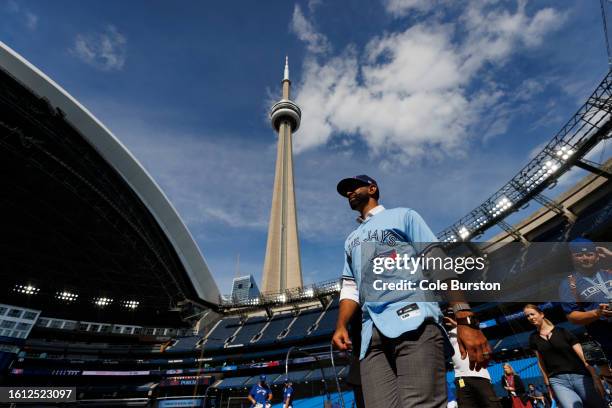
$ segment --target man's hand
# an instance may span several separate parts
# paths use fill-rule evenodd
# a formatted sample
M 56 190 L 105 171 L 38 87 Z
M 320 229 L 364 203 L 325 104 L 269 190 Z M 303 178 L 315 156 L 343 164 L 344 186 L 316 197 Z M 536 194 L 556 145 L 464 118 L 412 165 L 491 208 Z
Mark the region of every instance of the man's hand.
M 604 247 L 599 246 L 595 248 L 597 253 L 599 257 L 603 259 L 608 258 L 608 259 L 612 258 L 612 251 Z
M 336 329 L 332 338 L 332 342 L 334 346 L 338 349 L 343 351 L 352 349 L 352 343 L 350 339 L 348 331 L 346 326 L 338 326 Z
M 610 306 L 606 303 L 601 303 L 603 304 L 599 304 L 598 308 L 595 313 L 597 314 L 598 318 L 599 318 L 603 317 L 608 318 L 612 317 L 612 310 L 609 310 L 608 306 Z
M 481 371 L 480 369 L 486 368 L 491 358 L 491 348 L 483 332 L 464 325 L 458 325 L 457 330 L 457 337 L 459 348 L 461 355 L 461 359 L 465 359 L 467 355 L 469 358 L 469 366 L 471 370 Z

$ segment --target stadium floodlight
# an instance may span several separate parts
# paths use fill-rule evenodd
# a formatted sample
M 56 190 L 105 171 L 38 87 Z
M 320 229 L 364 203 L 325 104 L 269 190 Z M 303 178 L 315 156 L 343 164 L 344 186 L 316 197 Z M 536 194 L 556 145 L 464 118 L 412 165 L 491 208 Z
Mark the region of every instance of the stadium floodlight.
M 464 240 L 470 235 L 470 231 L 464 226 L 463 226 L 459 229 L 458 233 L 461 239 Z
M 40 289 L 33 286 L 29 284 L 27 285 L 22 285 L 16 284 L 14 288 L 13 287 L 13 291 L 24 294 L 29 295 L 34 295 L 39 293 Z
M 251 298 L 249 299 L 248 299 L 244 302 L 248 305 L 258 305 L 260 303 L 260 299 L 258 298 Z
M 311 288 L 306 289 L 303 293 L 305 297 L 312 298 L 314 295 L 314 290 L 311 286 Z
M 123 301 L 122 304 L 125 307 L 129 309 L 136 309 L 139 305 L 140 302 L 138 301 L 133 300 L 129 300 L 127 301 Z
M 512 203 L 506 196 L 502 196 L 497 202 L 493 208 L 489 210 L 493 217 L 496 217 L 500 215 L 507 210 L 512 207 Z
M 563 160 L 567 160 L 575 153 L 573 149 L 572 149 L 568 146 L 561 146 L 556 152 L 556 156 Z
M 104 297 L 94 298 L 94 304 L 98 306 L 103 307 L 110 305 L 113 301 L 113 299 Z
M 452 234 L 448 236 L 444 241 L 447 242 L 457 242 L 457 239 L 455 235 Z
M 68 302 L 72 302 L 76 301 L 79 296 L 78 294 L 69 292 L 67 291 L 56 292 L 56 298 L 60 300 L 63 300 Z
M 278 301 L 282 303 L 285 303 L 287 300 L 287 298 L 285 294 L 280 294 L 277 298 Z

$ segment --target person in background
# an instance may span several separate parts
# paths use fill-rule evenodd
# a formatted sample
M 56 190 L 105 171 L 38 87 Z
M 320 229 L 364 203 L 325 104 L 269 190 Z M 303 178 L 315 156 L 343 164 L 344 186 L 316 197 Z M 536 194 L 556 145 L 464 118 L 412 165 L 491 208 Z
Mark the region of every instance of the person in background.
M 546 400 L 542 393 L 537 389 L 536 388 L 534 384 L 529 384 L 528 386 L 528 390 L 527 395 L 528 395 L 531 402 L 533 408 L 545 408 L 546 406 Z
M 457 339 L 457 325 L 454 319 L 449 316 L 447 311 L 447 315 L 444 319 L 445 326 L 447 330 L 450 342 L 454 350 L 454 354 L 452 360 L 454 368 L 457 402 L 460 408 L 501 408 L 500 398 L 496 394 L 492 386 L 489 371 L 485 368 L 478 371 L 470 369 L 468 358 L 462 360 Z
M 567 318 L 571 323 L 585 327 L 588 333 L 600 346 L 607 359 L 607 364 L 600 364 L 599 368 L 609 386 L 612 386 L 612 374 L 610 370 L 612 359 L 612 310 L 610 306 L 612 298 L 612 252 L 605 247 L 597 246 L 591 240 L 584 238 L 576 238 L 568 244 L 575 270 L 560 284 L 559 295 L 563 308 Z
M 292 408 L 293 398 L 293 391 L 292 382 L 288 379 L 286 379 L 285 382 L 283 392 L 283 407 L 281 408 Z
M 577 407 L 594 408 L 604 408 L 603 398 L 604 394 L 603 386 L 597 375 L 595 369 L 588 364 L 585 358 L 580 344 L 576 336 L 566 329 L 553 325 L 545 316 L 538 306 L 529 303 L 523 308 L 528 321 L 537 329 L 530 335 L 529 342 L 530 348 L 535 351 L 540 369 L 546 384 L 550 386 L 554 394 L 554 398 L 562 408 L 573 408 Z
M 266 382 L 266 375 L 260 375 L 259 382 L 252 387 L 247 397 L 251 404 L 251 408 L 270 408 L 271 406 L 272 392 L 268 386 Z
M 519 375 L 515 373 L 511 365 L 507 363 L 503 365 L 504 374 L 501 379 L 501 383 L 503 387 L 507 392 L 512 404 L 512 408 L 532 408 L 531 404 L 526 394 L 524 385 Z

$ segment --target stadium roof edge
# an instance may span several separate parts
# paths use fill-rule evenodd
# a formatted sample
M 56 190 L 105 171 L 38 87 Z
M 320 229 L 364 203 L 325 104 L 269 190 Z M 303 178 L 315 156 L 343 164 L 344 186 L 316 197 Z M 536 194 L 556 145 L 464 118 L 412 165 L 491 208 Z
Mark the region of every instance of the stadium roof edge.
M 0 40 L 0 66 L 15 78 L 40 96 L 46 98 L 52 106 L 59 108 L 65 115 L 65 119 L 75 127 L 100 155 L 116 170 L 149 210 L 171 243 L 183 265 L 200 299 L 211 304 L 219 304 L 220 293 L 206 262 L 195 241 L 174 207 L 162 190 L 138 161 L 108 128 L 66 91 L 41 71 Z

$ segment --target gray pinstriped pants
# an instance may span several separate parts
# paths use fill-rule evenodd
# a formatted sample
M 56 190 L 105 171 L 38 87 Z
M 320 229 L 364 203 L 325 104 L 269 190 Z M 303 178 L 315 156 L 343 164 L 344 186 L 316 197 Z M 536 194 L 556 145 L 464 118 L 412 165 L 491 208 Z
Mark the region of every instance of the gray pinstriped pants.
M 444 338 L 440 328 L 435 323 L 425 322 L 419 329 L 405 333 L 396 339 L 384 337 L 374 326 L 370 346 L 366 355 L 360 364 L 361 379 L 366 408 L 446 408 L 447 398 L 444 344 Z

